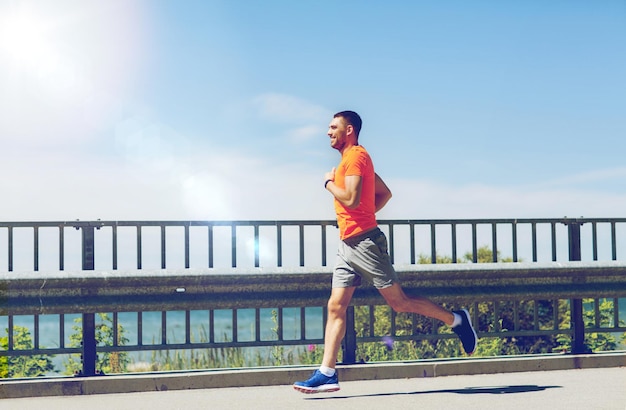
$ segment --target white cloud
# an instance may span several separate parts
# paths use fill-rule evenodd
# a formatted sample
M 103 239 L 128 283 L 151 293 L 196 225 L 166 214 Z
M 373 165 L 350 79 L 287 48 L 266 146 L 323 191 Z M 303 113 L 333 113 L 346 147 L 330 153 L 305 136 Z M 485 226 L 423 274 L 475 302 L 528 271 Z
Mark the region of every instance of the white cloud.
M 277 162 L 268 157 L 256 157 L 243 153 L 235 147 L 231 149 L 215 146 L 206 140 L 200 145 L 168 126 L 145 116 L 135 116 L 117 124 L 113 155 L 104 156 L 95 152 L 88 154 L 59 150 L 51 153 L 49 149 L 31 149 L 26 156 L 8 156 L 0 165 L 0 170 L 6 177 L 0 181 L 0 187 L 4 200 L 0 202 L 0 212 L 5 220 L 142 219 L 195 219 L 208 220 L 231 219 L 239 220 L 256 219 L 334 219 L 332 198 L 322 187 L 319 169 L 300 163 Z M 626 207 L 626 194 L 604 192 L 570 187 L 575 182 L 619 178 L 624 172 L 623 168 L 581 174 L 566 180 L 532 186 L 495 186 L 484 183 L 458 186 L 430 180 L 410 179 L 391 179 L 387 181 L 395 196 L 377 217 L 384 219 L 571 217 L 618 217 Z M 310 128 L 303 128 L 303 135 L 312 132 Z
M 270 123 L 282 125 L 284 128 L 282 136 L 293 143 L 302 143 L 325 134 L 327 124 L 332 115 L 331 111 L 323 107 L 294 96 L 276 93 L 267 93 L 253 98 L 252 105 L 258 114 L 259 118 Z
M 263 118 L 274 122 L 291 124 L 296 123 L 303 123 L 326 121 L 331 114 L 325 108 L 294 96 L 276 93 L 267 93 L 258 96 L 253 99 L 253 104 L 258 109 L 259 115 Z
M 557 187 L 579 185 L 593 183 L 613 182 L 617 180 L 622 186 L 626 185 L 623 181 L 626 181 L 626 167 L 618 167 L 616 168 L 611 168 L 594 170 L 586 172 L 577 173 L 566 177 L 544 181 L 539 182 L 540 187 Z
M 309 125 L 303 126 L 298 128 L 292 129 L 288 132 L 294 142 L 301 142 L 309 140 L 321 136 L 319 135 L 324 135 L 324 128 L 318 125 Z
M 287 219 L 325 219 L 333 217 L 331 200 L 323 189 L 318 189 L 321 184 L 319 176 L 300 168 L 283 168 L 279 165 L 239 155 L 235 152 L 215 151 L 204 153 L 177 155 L 162 163 L 157 161 L 131 161 L 121 158 L 76 157 L 57 155 L 53 158 L 44 156 L 31 157 L 37 167 L 26 161 L 15 159 L 3 162 L 0 168 L 4 175 L 12 174 L 16 177 L 0 179 L 0 190 L 3 194 L 0 210 L 4 220 L 72 220 L 76 219 L 131 220 L 184 220 L 189 219 L 212 220 L 230 219 L 241 220 L 264 219 L 276 220 Z M 176 164 L 169 167 L 164 164 Z
M 542 187 L 514 186 L 505 187 L 482 184 L 455 186 L 435 181 L 415 180 L 392 180 L 387 181 L 394 195 L 387 208 L 382 211 L 381 216 L 392 218 L 409 218 L 420 219 L 443 218 L 522 218 L 597 217 L 621 217 L 626 207 L 626 193 L 622 194 L 570 188 L 546 189 Z
M 154 130 L 153 134 L 130 133 L 127 139 L 118 141 L 119 155 L 107 157 L 92 155 L 75 156 L 71 153 L 60 152 L 50 155 L 45 150 L 33 151 L 29 157 L 8 157 L 0 163 L 0 171 L 5 177 L 0 180 L 0 190 L 3 194 L 0 210 L 4 220 L 143 219 L 202 219 L 268 220 L 299 219 L 309 220 L 334 218 L 331 196 L 323 189 L 319 170 L 308 168 L 302 164 L 279 163 L 266 159 L 245 155 L 236 150 L 195 146 L 162 125 L 146 123 L 144 130 Z M 503 187 L 480 184 L 456 186 L 435 181 L 396 179 L 386 180 L 395 196 L 379 214 L 379 219 L 413 219 L 500 218 L 621 217 L 626 206 L 626 194 L 562 188 L 557 190 L 538 187 Z

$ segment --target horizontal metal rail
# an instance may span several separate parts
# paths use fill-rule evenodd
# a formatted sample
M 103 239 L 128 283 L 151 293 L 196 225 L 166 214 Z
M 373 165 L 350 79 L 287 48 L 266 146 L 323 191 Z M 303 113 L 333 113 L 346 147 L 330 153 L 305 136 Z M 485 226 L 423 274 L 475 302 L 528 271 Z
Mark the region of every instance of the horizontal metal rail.
M 4 302 L 0 308 L 0 315 L 90 313 L 104 312 L 113 307 L 118 311 L 129 311 L 217 309 L 323 306 L 329 297 L 329 280 L 331 272 L 329 268 L 233 268 L 223 269 L 51 272 L 0 272 L 0 279 L 4 285 L 0 295 Z M 491 299 L 499 300 L 531 298 L 537 299 L 613 297 L 626 297 L 626 262 L 568 262 L 469 264 L 407 265 L 396 267 L 406 293 L 417 294 L 438 300 L 455 302 Z M 383 303 L 380 295 L 372 286 L 361 288 L 356 294 L 354 304 L 362 305 Z

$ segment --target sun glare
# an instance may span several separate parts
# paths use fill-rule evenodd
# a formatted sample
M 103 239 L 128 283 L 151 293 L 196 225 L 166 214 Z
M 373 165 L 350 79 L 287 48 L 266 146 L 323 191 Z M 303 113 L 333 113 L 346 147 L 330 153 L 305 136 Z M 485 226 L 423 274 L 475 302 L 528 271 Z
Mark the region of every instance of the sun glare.
M 19 135 L 24 144 L 35 142 L 57 146 L 61 142 L 71 143 L 98 138 L 97 132 L 112 126 L 112 121 L 124 112 L 122 108 L 135 103 L 131 96 L 136 83 L 132 81 L 141 68 L 146 56 L 144 42 L 148 38 L 145 23 L 145 3 L 138 1 L 114 0 L 0 0 L 0 115 L 3 134 Z
M 27 10 L 15 10 L 3 14 L 0 18 L 0 52 L 13 63 L 17 64 L 23 68 L 33 68 L 48 64 L 53 56 L 52 44 L 49 40 L 49 29 L 51 23 Z

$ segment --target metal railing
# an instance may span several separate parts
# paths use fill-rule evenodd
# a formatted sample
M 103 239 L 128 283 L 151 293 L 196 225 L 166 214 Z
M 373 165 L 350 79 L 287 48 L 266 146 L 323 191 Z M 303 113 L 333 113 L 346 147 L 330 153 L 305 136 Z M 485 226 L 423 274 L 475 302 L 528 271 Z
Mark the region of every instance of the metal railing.
M 0 271 L 76 270 L 82 268 L 78 254 L 82 249 L 86 264 L 93 260 L 96 269 L 141 268 L 149 261 L 151 268 L 295 266 L 327 266 L 329 255 L 335 255 L 337 239 L 336 221 L 79 221 L 57 222 L 0 222 L 0 248 L 8 250 L 0 255 Z M 502 252 L 513 261 L 548 261 L 567 260 L 570 230 L 575 228 L 583 241 L 580 257 L 586 260 L 618 260 L 618 240 L 626 241 L 626 218 L 570 218 L 550 219 L 537 219 L 386 220 L 378 221 L 389 238 L 390 253 L 394 262 L 415 264 L 421 256 L 436 264 L 438 255 L 445 254 L 455 263 L 464 257 L 459 252 L 469 252 L 472 262 L 477 262 L 479 246 L 487 245 L 492 251 L 493 262 L 497 262 Z M 177 246 L 169 245 L 171 240 L 177 241 Z
M 36 299 L 12 297 L 18 289 L 4 288 L 0 291 L 13 300 L 3 311 L 8 331 L 8 347 L 0 352 L 0 356 L 81 353 L 83 357 L 83 375 L 94 375 L 97 352 L 320 344 L 324 342 L 320 331 L 325 321 L 324 305 L 329 291 L 328 255 L 334 254 L 338 241 L 333 221 L 76 221 L 72 222 L 0 222 L 1 245 L 7 248 L 5 283 L 23 282 L 34 274 L 47 275 L 47 287 L 56 279 L 61 289 L 75 289 L 76 294 L 66 295 L 44 305 L 40 287 Z M 470 286 L 471 292 L 460 299 L 446 283 L 439 294 L 429 294 L 427 285 L 411 274 L 425 275 L 424 267 L 414 268 L 417 263 L 437 263 L 442 255 L 450 256 L 450 262 L 479 262 L 481 247 L 486 246 L 491 252 L 491 262 L 532 262 L 541 275 L 556 275 L 544 262 L 618 260 L 626 219 L 564 219 L 404 220 L 379 221 L 388 236 L 390 253 L 396 266 L 412 265 L 404 287 L 439 300 L 471 301 L 475 321 L 480 322 L 477 298 L 484 297 L 491 305 L 490 319 L 478 329 L 481 336 L 499 337 L 506 329 L 506 336 L 567 334 L 572 336 L 572 352 L 584 352 L 584 332 L 614 332 L 626 330 L 619 315 L 619 299 L 625 297 L 620 279 L 624 277 L 618 266 L 601 266 L 601 271 L 615 274 L 616 281 L 611 289 L 592 288 L 584 297 L 594 297 L 595 324 L 586 329 L 583 321 L 583 284 L 563 286 L 547 296 L 536 286 L 531 293 L 485 294 L 485 284 Z M 234 269 L 228 280 L 240 283 L 253 277 L 246 269 L 258 269 L 268 277 L 282 269 L 283 274 L 274 285 L 285 287 L 295 279 L 298 287 L 289 294 L 268 290 L 263 292 L 265 303 L 235 289 L 201 298 L 188 292 L 189 285 L 175 287 L 173 293 L 161 295 L 156 304 L 137 307 L 138 295 L 132 292 L 139 284 L 125 287 L 132 299 L 124 299 L 121 285 L 104 299 L 96 297 L 95 290 L 110 287 L 110 277 L 103 286 L 86 285 L 74 286 L 89 270 L 121 275 L 121 283 L 136 283 L 129 279 L 144 272 L 159 279 L 173 281 L 168 287 L 198 269 L 198 277 L 216 279 L 219 269 Z M 114 333 L 118 327 L 120 313 L 137 312 L 137 342 L 133 345 L 119 345 L 114 335 L 112 346 L 98 346 L 95 336 L 96 312 L 112 312 Z M 353 307 L 349 312 L 349 328 L 344 341 L 343 362 L 354 362 L 357 343 L 380 340 L 380 336 L 373 333 L 374 306 L 383 302 L 372 289 L 357 292 L 355 305 L 370 306 L 369 334 L 356 337 Z M 15 350 L 13 336 L 15 315 L 33 315 L 34 349 Z M 39 314 L 59 314 L 59 342 L 57 348 L 46 348 L 40 345 Z M 149 308 L 161 312 L 161 343 L 149 344 L 142 340 L 142 318 Z M 66 347 L 64 317 L 72 313 L 82 314 L 82 348 Z M 184 311 L 184 343 L 167 343 L 168 313 L 178 309 Z M 191 323 L 194 309 L 207 311 L 210 338 L 202 343 L 192 342 Z M 228 340 L 218 340 L 214 327 L 215 315 L 221 310 L 230 310 L 232 333 Z M 245 309 L 253 309 L 255 336 L 245 340 L 239 334 L 239 313 Z M 270 339 L 262 335 L 263 309 L 277 309 L 276 334 Z M 601 325 L 599 312 L 600 298 L 610 297 L 614 306 L 612 326 Z M 398 340 L 447 338 L 451 335 L 437 333 L 435 325 L 431 334 L 396 335 L 393 312 L 391 334 Z M 523 303 L 533 302 L 533 325 L 531 329 L 520 329 L 518 320 Z M 571 327 L 561 329 L 557 305 L 564 297 L 569 299 Z M 289 308 L 300 324 L 294 338 L 285 337 L 284 312 Z M 436 265 L 430 280 L 435 280 L 448 269 L 464 270 L 467 264 L 451 266 Z M 503 312 L 508 309 L 515 324 L 504 330 L 499 323 Z M 542 317 L 541 300 L 550 300 L 549 318 Z M 497 271 L 506 271 L 504 264 L 496 263 L 489 276 L 493 281 Z M 313 308 L 322 323 L 311 324 L 308 318 Z M 44 306 L 62 306 L 56 310 L 44 310 Z M 307 334 L 311 326 L 317 330 L 312 337 Z M 263 288 L 258 281 L 250 290 Z M 28 262 L 32 251 L 32 266 Z

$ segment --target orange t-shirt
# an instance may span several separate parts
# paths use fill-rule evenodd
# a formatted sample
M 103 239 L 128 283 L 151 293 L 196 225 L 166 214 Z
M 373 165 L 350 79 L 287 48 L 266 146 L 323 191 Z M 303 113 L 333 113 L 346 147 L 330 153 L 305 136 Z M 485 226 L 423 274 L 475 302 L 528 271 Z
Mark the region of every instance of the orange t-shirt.
M 357 144 L 344 153 L 340 162 L 336 169 L 334 183 L 340 188 L 345 189 L 345 176 L 358 176 L 362 177 L 361 186 L 360 204 L 354 209 L 347 208 L 336 199 L 334 200 L 334 204 L 337 217 L 337 221 L 340 232 L 340 239 L 345 239 L 373 229 L 377 226 L 375 214 L 375 175 L 373 163 L 365 148 Z

